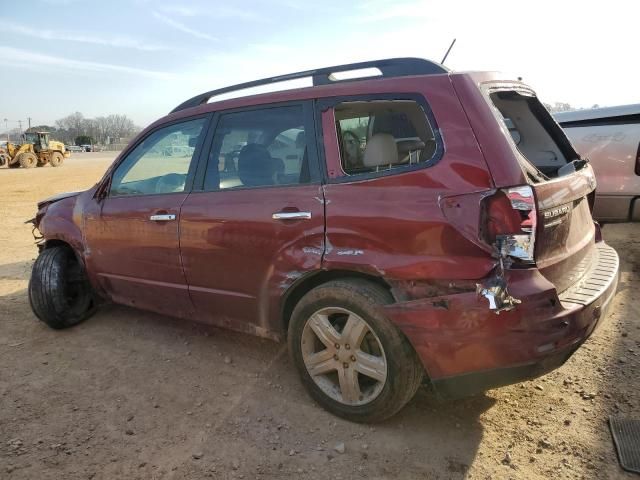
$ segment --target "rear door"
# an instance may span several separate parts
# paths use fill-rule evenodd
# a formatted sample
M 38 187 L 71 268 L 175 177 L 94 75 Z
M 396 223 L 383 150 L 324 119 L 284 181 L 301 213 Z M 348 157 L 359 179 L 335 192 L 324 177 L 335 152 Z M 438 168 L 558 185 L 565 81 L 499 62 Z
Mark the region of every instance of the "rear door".
M 179 247 L 179 226 L 180 208 L 187 196 L 195 171 L 195 160 L 208 116 L 176 123 L 154 130 L 128 153 L 115 168 L 110 178 L 110 188 L 105 198 L 95 200 L 86 210 L 84 222 L 85 241 L 87 246 L 89 270 L 97 276 L 97 282 L 116 302 L 179 317 L 188 317 L 193 311 L 181 265 Z M 175 150 L 179 146 L 179 155 Z
M 230 111 L 218 114 L 214 120 L 216 127 L 211 139 L 208 160 L 198 173 L 199 190 L 191 193 L 182 206 L 180 223 L 182 260 L 190 294 L 199 320 L 265 336 L 275 336 L 279 329 L 280 300 L 287 288 L 305 274 L 320 268 L 324 245 L 324 202 L 319 173 L 312 112 L 309 103 L 289 103 L 284 105 Z

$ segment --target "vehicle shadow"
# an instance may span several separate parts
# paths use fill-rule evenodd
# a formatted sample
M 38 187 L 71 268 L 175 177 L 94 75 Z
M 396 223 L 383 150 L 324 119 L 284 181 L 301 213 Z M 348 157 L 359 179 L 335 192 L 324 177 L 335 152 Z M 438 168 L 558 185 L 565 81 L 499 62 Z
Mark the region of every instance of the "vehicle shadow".
M 483 434 L 480 417 L 496 400 L 484 395 L 444 403 L 423 386 L 405 409 L 390 419 L 374 426 L 357 424 L 336 417 L 323 410 L 307 395 L 286 352 L 286 345 L 222 329 L 173 319 L 118 306 L 108 306 L 94 319 L 112 331 L 129 332 L 134 336 L 153 343 L 153 350 L 163 352 L 176 377 L 193 376 L 195 382 L 212 397 L 217 397 L 220 391 L 227 393 L 225 406 L 217 410 L 209 439 L 215 439 L 218 449 L 225 449 L 220 443 L 235 442 L 233 436 L 223 439 L 230 425 L 257 424 L 275 424 L 281 438 L 291 436 L 295 451 L 306 451 L 310 463 L 331 461 L 327 478 L 334 478 L 344 467 L 342 456 L 333 449 L 335 443 L 344 442 L 349 450 L 353 449 L 368 466 L 368 472 L 374 476 L 402 478 L 434 477 L 463 478 L 474 460 Z M 248 430 L 251 445 L 262 445 L 261 457 L 274 464 L 275 470 L 279 464 L 296 463 L 290 458 L 282 459 L 268 447 L 274 442 L 264 432 Z M 175 393 L 163 389 L 148 393 L 158 397 L 168 396 L 176 402 Z M 148 357 L 142 363 L 154 364 L 154 358 Z
M 7 312 L 7 320 L 0 323 L 0 353 L 7 367 L 5 392 L 10 396 L 1 396 L 0 425 L 8 438 L 21 438 L 26 444 L 36 438 L 64 438 L 70 444 L 100 437 L 99 451 L 93 446 L 91 458 L 56 456 L 58 473 L 86 471 L 89 475 L 97 465 L 106 478 L 145 474 L 139 470 L 141 456 L 154 471 L 182 472 L 178 478 L 201 478 L 208 473 L 203 463 L 194 465 L 192 452 L 199 451 L 232 469 L 235 462 L 241 462 L 244 476 L 261 471 L 266 478 L 308 472 L 308 478 L 350 478 L 367 474 L 372 478 L 464 478 L 475 457 L 484 432 L 479 418 L 495 401 L 484 395 L 444 404 L 423 388 L 406 408 L 391 419 L 376 425 L 355 424 L 327 413 L 307 395 L 286 352 L 286 346 L 273 341 L 113 305 L 103 306 L 93 318 L 69 330 L 53 331 L 37 320 L 29 308 L 25 289 L 0 297 L 0 312 Z M 8 459 L 30 478 L 38 477 L 45 467 L 35 453 Z M 17 264 L 5 268 L 5 272 L 23 280 L 25 265 Z M 121 432 L 134 423 L 139 435 L 128 437 Z M 344 442 L 347 454 L 336 452 L 335 445 Z M 68 415 L 71 404 L 81 414 Z M 6 420 L 20 416 L 19 424 Z M 135 423 L 127 421 L 135 412 Z M 28 413 L 19 405 L 29 405 Z

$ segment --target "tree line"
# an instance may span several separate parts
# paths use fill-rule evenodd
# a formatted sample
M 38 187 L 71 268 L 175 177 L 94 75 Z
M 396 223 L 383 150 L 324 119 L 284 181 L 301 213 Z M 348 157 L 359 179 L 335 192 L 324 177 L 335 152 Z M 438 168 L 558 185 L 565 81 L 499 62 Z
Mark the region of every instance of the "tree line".
M 76 112 L 55 121 L 55 126 L 45 125 L 40 125 L 32 127 L 26 131 L 47 131 L 51 133 L 51 137 L 67 144 L 74 144 L 78 145 L 89 144 L 100 144 L 104 145 L 121 143 L 121 139 L 130 137 L 138 132 L 142 129 L 135 125 L 133 121 L 125 115 L 119 114 L 115 114 L 93 118 L 85 118 L 82 113 Z

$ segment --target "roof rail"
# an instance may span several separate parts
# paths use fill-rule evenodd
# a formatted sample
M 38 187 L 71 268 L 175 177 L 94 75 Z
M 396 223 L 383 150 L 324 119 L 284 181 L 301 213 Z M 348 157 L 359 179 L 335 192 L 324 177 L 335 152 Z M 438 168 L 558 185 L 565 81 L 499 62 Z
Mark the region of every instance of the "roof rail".
M 379 69 L 383 76 L 374 78 L 386 78 L 417 75 L 427 75 L 448 73 L 449 69 L 436 62 L 418 58 L 391 58 L 328 67 L 271 77 L 212 90 L 194 97 L 182 103 L 170 112 L 173 113 L 207 103 L 211 97 L 234 91 L 297 79 L 311 77 L 314 86 L 331 84 L 338 82 L 371 79 L 369 76 L 340 80 L 331 77 L 333 73 L 373 68 Z

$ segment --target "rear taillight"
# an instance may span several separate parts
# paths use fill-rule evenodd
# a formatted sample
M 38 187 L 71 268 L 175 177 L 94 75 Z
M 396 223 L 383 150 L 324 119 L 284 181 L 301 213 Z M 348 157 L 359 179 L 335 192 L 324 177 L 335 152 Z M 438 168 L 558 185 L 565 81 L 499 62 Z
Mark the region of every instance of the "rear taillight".
M 639 143 L 636 155 L 635 166 L 635 173 L 636 175 L 640 175 L 640 143 Z
M 518 186 L 499 190 L 494 194 L 484 198 L 481 231 L 481 237 L 483 241 L 495 248 L 498 254 L 510 257 L 523 263 L 530 264 L 534 263 L 534 255 L 537 214 L 533 189 L 529 186 Z

